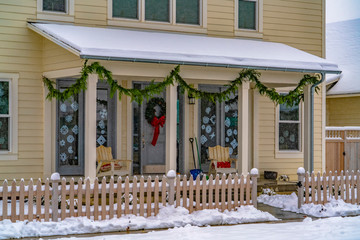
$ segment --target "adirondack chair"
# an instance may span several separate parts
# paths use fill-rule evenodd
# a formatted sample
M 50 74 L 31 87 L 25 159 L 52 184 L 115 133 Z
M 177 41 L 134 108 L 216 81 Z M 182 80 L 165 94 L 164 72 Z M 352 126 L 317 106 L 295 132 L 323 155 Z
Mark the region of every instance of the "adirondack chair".
M 214 174 L 223 173 L 227 174 L 232 173 L 236 173 L 237 171 L 237 160 L 230 157 L 229 151 L 229 147 L 224 147 L 217 145 L 218 146 L 208 148 L 209 154 L 209 160 L 211 161 L 209 169 L 209 174 Z M 231 167 L 233 160 L 235 163 L 235 168 Z
M 96 150 L 97 154 L 97 160 L 98 164 L 97 169 L 97 175 L 98 177 L 107 176 L 112 176 L 116 175 L 119 176 L 130 175 L 131 173 L 131 166 L 132 162 L 131 160 L 127 160 L 113 159 L 111 148 L 111 147 L 98 146 Z

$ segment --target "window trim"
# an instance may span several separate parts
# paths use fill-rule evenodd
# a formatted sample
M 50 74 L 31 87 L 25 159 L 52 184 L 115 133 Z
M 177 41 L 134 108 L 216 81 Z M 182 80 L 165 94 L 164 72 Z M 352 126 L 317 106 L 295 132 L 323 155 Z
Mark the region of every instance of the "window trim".
M 238 1 L 240 0 L 235 0 L 235 14 L 234 25 L 235 29 L 234 30 L 235 36 L 241 37 L 254 38 L 263 38 L 263 0 L 245 0 L 248 1 L 256 2 L 256 29 L 247 29 L 239 28 L 239 15 L 238 10 L 239 6 Z
M 276 107 L 275 116 L 275 158 L 299 158 L 299 159 L 304 157 L 303 146 L 304 126 L 303 128 L 304 122 L 304 112 L 303 102 L 299 102 L 299 119 L 297 122 L 299 123 L 299 149 L 301 150 L 280 150 L 279 147 L 279 125 L 280 123 L 289 122 L 285 120 L 280 121 L 280 105 L 279 103 Z M 288 93 L 288 92 L 282 89 L 283 90 L 279 93 Z M 296 121 L 290 121 L 295 123 Z
M 150 29 L 164 30 L 169 31 L 173 30 L 178 31 L 182 31 L 196 33 L 206 33 L 207 23 L 207 0 L 200 0 L 199 19 L 199 25 L 192 24 L 176 23 L 176 0 L 170 0 L 169 13 L 169 22 L 153 21 L 145 20 L 145 0 L 138 0 L 138 7 L 139 5 L 138 14 L 139 15 L 137 19 L 125 18 L 117 17 L 113 17 L 112 12 L 113 0 L 108 0 L 108 25 L 127 27 L 132 27 Z
M 9 129 L 9 150 L 0 150 L 0 160 L 18 160 L 18 82 L 19 74 L 0 73 L 0 81 L 9 81 L 9 115 Z
M 61 21 L 70 22 L 74 22 L 74 1 L 76 0 L 65 0 L 66 7 L 66 11 L 64 12 L 51 11 L 43 10 L 43 0 L 37 0 L 37 19 L 46 20 Z

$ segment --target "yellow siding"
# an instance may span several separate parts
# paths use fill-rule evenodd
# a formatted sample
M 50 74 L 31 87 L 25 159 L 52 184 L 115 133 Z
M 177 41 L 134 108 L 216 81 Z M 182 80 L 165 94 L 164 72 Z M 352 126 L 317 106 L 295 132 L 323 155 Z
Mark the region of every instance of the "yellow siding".
M 327 98 L 327 126 L 360 126 L 360 107 L 359 109 L 360 97 L 358 96 L 357 97 L 353 97 L 331 98 Z
M 274 103 L 266 97 L 261 96 L 258 103 L 258 136 L 256 136 L 258 144 L 258 154 L 259 170 L 261 175 L 265 171 L 276 171 L 280 175 L 285 174 L 289 176 L 291 180 L 296 180 L 297 178 L 296 172 L 298 167 L 303 167 L 303 158 L 276 158 L 275 151 L 275 140 L 276 108 Z M 314 116 L 315 114 L 314 125 L 314 167 L 315 171 L 322 171 L 322 150 L 321 145 L 322 141 L 321 114 L 321 94 L 315 96 L 315 101 Z
M 323 23 L 322 0 L 304 1 L 293 1 L 271 0 L 264 0 L 264 9 L 263 26 L 264 40 L 278 42 L 286 44 L 318 56 L 323 56 L 323 50 L 322 46 L 323 38 L 322 25 Z
M 26 28 L 26 19 L 31 18 L 35 18 L 36 4 L 36 0 L 28 0 L 26 1 L 0 1 L 0 73 L 19 73 L 18 92 L 18 160 L 8 161 L 0 160 L 0 180 L 18 178 L 16 179 L 25 178 L 25 179 L 42 177 L 43 171 L 43 85 L 41 79 L 42 71 L 41 67 L 42 61 L 41 57 L 42 53 L 42 37 Z
M 208 25 L 207 27 L 208 31 L 208 35 L 226 37 L 234 37 L 234 9 L 235 5 L 233 0 L 224 0 L 220 1 L 216 0 L 208 0 L 208 7 L 207 5 L 208 13 L 207 11 Z
M 75 24 L 84 25 L 106 25 L 107 17 L 107 0 L 76 0 L 75 3 Z

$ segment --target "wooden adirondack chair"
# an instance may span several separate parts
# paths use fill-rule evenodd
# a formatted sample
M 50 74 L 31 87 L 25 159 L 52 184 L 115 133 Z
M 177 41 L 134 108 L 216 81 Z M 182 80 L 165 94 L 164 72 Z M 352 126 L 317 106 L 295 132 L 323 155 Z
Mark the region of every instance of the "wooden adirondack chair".
M 230 157 L 229 151 L 229 147 L 224 147 L 217 145 L 218 146 L 208 148 L 209 154 L 209 160 L 211 161 L 209 169 L 209 174 L 214 174 L 223 173 L 227 174 L 232 173 L 236 173 L 237 171 L 237 160 Z M 235 164 L 235 168 L 232 168 L 231 165 L 234 160 Z
M 127 160 L 113 159 L 111 148 L 111 147 L 98 146 L 96 150 L 97 154 L 97 160 L 98 164 L 97 169 L 97 175 L 98 177 L 107 176 L 112 176 L 116 175 L 119 176 L 130 175 L 131 173 L 131 166 L 132 162 L 131 160 Z

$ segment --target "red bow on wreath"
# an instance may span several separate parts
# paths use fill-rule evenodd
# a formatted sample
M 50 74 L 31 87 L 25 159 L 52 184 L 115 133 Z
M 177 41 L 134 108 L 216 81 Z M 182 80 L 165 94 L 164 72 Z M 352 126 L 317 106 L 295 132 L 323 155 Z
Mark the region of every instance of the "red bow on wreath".
M 162 117 L 158 118 L 155 116 L 154 116 L 151 122 L 151 125 L 155 128 L 153 138 L 151 143 L 154 147 L 156 145 L 157 141 L 160 131 L 160 125 L 162 128 L 165 123 L 165 116 L 160 116 Z

